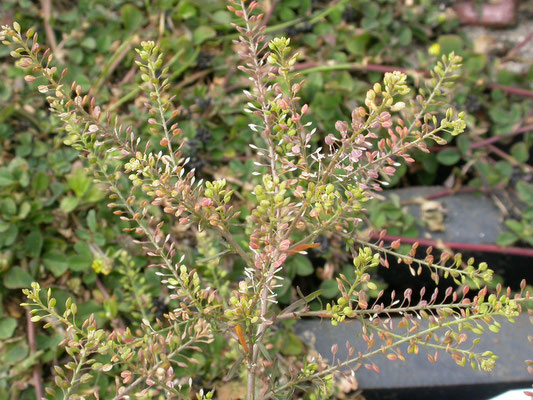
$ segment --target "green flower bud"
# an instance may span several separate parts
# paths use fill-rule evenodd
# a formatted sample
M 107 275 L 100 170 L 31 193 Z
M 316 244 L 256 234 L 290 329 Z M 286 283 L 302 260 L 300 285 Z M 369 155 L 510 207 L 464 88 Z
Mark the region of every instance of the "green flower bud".
M 346 316 L 351 317 L 353 315 L 354 311 L 349 307 L 344 307 L 343 312 Z

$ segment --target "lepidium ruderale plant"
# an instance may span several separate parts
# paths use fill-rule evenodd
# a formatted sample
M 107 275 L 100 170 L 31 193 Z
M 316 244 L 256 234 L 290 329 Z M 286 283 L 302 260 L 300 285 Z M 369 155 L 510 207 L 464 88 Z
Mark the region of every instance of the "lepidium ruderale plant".
M 79 150 L 94 178 L 106 184 L 110 192 L 110 206 L 118 217 L 132 224 L 126 229 L 146 251 L 168 291 L 171 308 L 163 321 L 150 320 L 143 311 L 140 323 L 131 329 L 108 329 L 96 326 L 94 318 L 79 322 L 76 305 L 69 299 L 64 313 L 58 313 L 54 296 L 35 283 L 25 291 L 34 321 L 45 321 L 45 327 L 63 326 L 65 338 L 62 344 L 73 360 L 55 369 L 55 388 L 47 388 L 48 395 L 69 398 L 180 398 L 212 398 L 215 391 L 200 391 L 189 372 L 199 362 L 193 354 L 204 350 L 206 358 L 215 336 L 228 338 L 228 377 L 240 374 L 248 399 L 325 398 L 335 395 L 334 382 L 360 365 L 379 371 L 376 361 L 381 357 L 393 361 L 406 359 L 399 346 L 407 342 L 410 354 L 425 350 L 433 362 L 442 353 L 451 357 L 459 364 L 490 371 L 497 358 L 491 351 L 477 352 L 475 346 L 484 330 L 499 331 L 498 316 L 511 320 L 519 313 L 527 292 L 513 297 L 499 286 L 493 294 L 483 285 L 493 277 L 486 264 L 447 255 L 434 256 L 430 248 L 423 259 L 416 258 L 416 244 L 408 254 L 398 253 L 399 242 L 386 247 L 357 236 L 365 203 L 395 174 L 399 158 L 411 163 L 410 149 L 427 150 L 427 142 L 445 143 L 442 133 L 460 134 L 465 128 L 464 115 L 448 109 L 440 120 L 436 116 L 460 67 L 461 58 L 451 53 L 437 62 L 427 86 L 412 100 L 405 73 L 388 73 L 368 91 L 362 104 L 354 109 L 349 120 L 336 122 L 336 132 L 325 136 L 323 148 L 311 145 L 317 126 L 307 105 L 298 102 L 303 80 L 291 71 L 299 55 L 291 51 L 289 38 L 266 39 L 257 1 L 231 1 L 228 7 L 242 23 L 235 26 L 240 35 L 236 43 L 244 72 L 252 83 L 245 112 L 250 114 L 251 147 L 256 153 L 257 177 L 249 216 L 243 225 L 233 199 L 234 189 L 223 179 L 209 182 L 197 181 L 182 154 L 181 130 L 174 122 L 174 98 L 169 95 L 165 59 L 154 42 L 143 42 L 138 50 L 140 74 L 148 97 L 150 140 L 120 125 L 120 118 L 104 112 L 77 84 L 64 85 L 65 72 L 52 66 L 53 56 L 39 45 L 37 35 L 32 29 L 23 34 L 19 25 L 2 27 L 3 44 L 15 47 L 11 53 L 20 67 L 28 70 L 26 81 L 40 80 L 38 90 L 47 96 L 51 112 L 64 122 L 65 143 Z M 318 235 L 336 235 L 344 239 L 353 258 L 354 280 L 339 275 L 340 298 L 317 311 L 310 310 L 310 304 L 321 292 L 301 297 L 285 309 L 278 307 L 275 289 L 282 282 L 287 259 L 312 247 Z M 272 341 L 273 332 L 282 321 L 313 315 L 330 320 L 333 325 L 358 319 L 367 349 L 348 348 L 348 359 L 335 360 L 336 347 L 332 348 L 332 364 L 318 357 L 304 356 L 288 367 Z M 411 302 L 411 290 L 385 304 L 381 294 L 371 302 L 367 292 L 376 288 L 369 272 L 388 263 L 389 256 L 402 261 L 415 277 L 424 269 L 430 270 L 434 281 L 450 276 L 463 287 L 462 292 L 449 288 L 437 303 L 437 291 L 427 298 L 423 290 L 419 302 Z M 164 220 L 197 229 L 202 240 L 219 238 L 224 247 L 219 251 L 202 250 L 207 257 L 196 265 L 186 265 Z M 223 262 L 230 267 L 238 261 L 246 265 L 242 281 L 229 283 L 225 271 L 216 271 Z M 116 388 L 100 393 L 95 381 L 100 373 L 116 377 Z M 470 295 L 466 282 L 474 282 L 479 292 Z M 134 274 L 128 273 L 129 286 L 134 286 Z M 150 211 L 160 207 L 166 218 Z M 235 237 L 246 235 L 246 245 Z M 126 173 L 130 184 L 120 178 Z

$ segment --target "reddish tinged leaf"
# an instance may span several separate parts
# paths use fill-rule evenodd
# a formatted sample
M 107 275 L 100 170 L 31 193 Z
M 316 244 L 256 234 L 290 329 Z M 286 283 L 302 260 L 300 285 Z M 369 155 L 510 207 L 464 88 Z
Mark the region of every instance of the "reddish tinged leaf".
M 321 244 L 319 243 L 315 243 L 313 244 L 303 244 L 295 246 L 287 251 L 287 254 L 292 255 L 293 255 L 305 250 L 318 247 Z
M 244 333 L 242 328 L 240 324 L 237 324 L 235 327 L 235 331 L 237 335 L 239 342 L 243 348 L 246 353 L 249 353 L 249 350 Z

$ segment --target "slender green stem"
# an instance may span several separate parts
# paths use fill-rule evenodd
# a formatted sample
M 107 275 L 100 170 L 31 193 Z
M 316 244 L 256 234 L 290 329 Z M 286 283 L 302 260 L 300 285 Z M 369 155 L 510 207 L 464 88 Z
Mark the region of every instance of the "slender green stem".
M 153 233 L 146 225 L 142 219 L 135 219 L 136 222 L 150 242 L 157 254 L 163 261 L 167 268 L 178 282 L 181 282 L 179 275 L 171 260 L 164 255 L 164 250 L 157 241 Z M 105 167 L 102 163 L 102 159 L 98 158 L 97 164 L 102 174 L 110 186 L 130 215 L 133 217 L 136 213 L 124 197 L 113 179 L 108 175 Z M 182 289 L 186 292 L 189 297 L 189 300 L 197 307 L 201 314 L 205 314 L 200 301 L 198 301 L 187 285 L 182 285 Z
M 459 353 L 466 357 L 473 357 L 477 362 L 481 358 L 479 353 L 472 352 L 472 345 L 471 349 L 463 349 L 456 347 L 452 348 L 448 345 L 443 345 L 435 343 L 431 343 L 427 341 L 419 342 L 423 347 L 435 349 L 440 350 L 447 352 Z M 372 324 L 366 324 L 366 327 L 380 333 L 399 340 L 405 336 L 398 334 L 394 333 L 389 330 L 376 326 Z
M 70 397 L 74 390 L 77 386 L 77 382 L 79 378 L 79 375 L 84 364 L 86 360 L 87 352 L 87 350 L 83 345 L 80 351 L 80 358 L 74 371 L 69 385 L 66 392 L 65 391 L 64 399 L 66 400 L 70 400 Z
M 353 310 L 354 314 L 351 318 L 355 318 L 359 316 L 370 315 L 375 315 L 376 313 L 393 314 L 397 314 L 415 312 L 423 310 L 428 311 L 438 310 L 444 308 L 444 307 L 460 309 L 467 309 L 471 308 L 472 304 L 457 304 L 452 303 L 448 304 L 428 304 L 412 306 L 398 307 L 389 307 L 377 310 L 373 308 L 361 309 L 357 309 Z M 311 317 L 330 318 L 332 315 L 324 311 L 309 311 L 305 308 L 304 310 L 292 312 L 278 316 L 276 319 L 279 320 L 307 317 Z M 490 303 L 482 303 L 487 305 Z
M 142 317 L 144 320 L 148 320 L 148 316 L 143 303 L 141 300 L 136 282 L 133 275 L 132 276 L 132 271 L 128 271 L 127 274 L 128 280 L 130 281 L 130 285 L 135 298 L 135 300 L 138 306 L 141 313 Z
M 398 258 L 405 259 L 416 262 L 418 264 L 425 266 L 431 270 L 432 269 L 444 272 L 453 276 L 457 274 L 466 276 L 470 278 L 470 276 L 464 271 L 458 268 L 448 267 L 444 265 L 434 264 L 430 264 L 427 262 L 408 255 L 404 255 L 394 251 L 361 239 L 356 239 L 357 242 L 364 246 L 369 247 L 381 253 L 387 254 Z
M 452 320 L 417 332 L 408 336 L 404 336 L 399 340 L 387 345 L 383 345 L 372 351 L 347 360 L 343 362 L 306 377 L 302 377 L 294 381 L 282 385 L 273 391 L 264 398 L 265 400 L 274 398 L 276 394 L 280 393 L 303 382 L 319 379 L 344 368 L 367 359 L 378 354 L 383 353 L 400 345 L 425 336 L 441 329 L 443 329 L 463 323 L 467 320 L 472 320 L 483 319 L 486 315 L 480 314 L 478 315 L 472 315 L 467 318 L 461 318 Z
M 160 114 L 161 124 L 163 128 L 165 137 L 167 141 L 167 145 L 168 151 L 172 161 L 173 167 L 177 167 L 177 161 L 174 152 L 172 148 L 172 143 L 166 118 L 164 114 L 164 110 L 161 97 L 161 93 L 159 87 L 155 86 L 155 92 L 157 97 L 158 109 Z
M 108 106 L 106 110 L 110 114 L 121 106 L 137 96 L 141 92 L 141 88 L 138 86 L 136 86 L 115 102 Z M 198 52 L 197 50 L 191 58 L 187 60 L 184 64 L 169 76 L 169 81 L 172 81 L 181 75 L 184 71 L 188 69 L 196 59 Z M 180 49 L 172 58 L 165 63 L 165 67 L 169 66 L 173 63 L 184 53 L 185 49 Z

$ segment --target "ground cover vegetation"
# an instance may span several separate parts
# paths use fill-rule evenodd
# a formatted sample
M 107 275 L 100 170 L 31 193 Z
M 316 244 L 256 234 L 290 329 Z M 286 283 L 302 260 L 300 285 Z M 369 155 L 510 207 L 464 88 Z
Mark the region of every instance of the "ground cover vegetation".
M 101 2 L 42 2 L 41 9 L 30 2 L 4 2 L 2 68 L 6 78 L 0 87 L 0 204 L 1 342 L 0 393 L 5 398 L 124 398 L 135 395 L 141 398 L 227 398 L 221 392 L 248 398 L 323 398 L 340 396 L 338 381 L 356 382 L 338 370 L 361 365 L 379 371 L 379 362 L 400 362 L 406 357 L 397 346 L 409 342 L 409 352 L 426 351 L 431 360 L 450 355 L 459 365 L 491 370 L 497 357 L 490 352 L 478 353 L 466 338 L 478 341 L 484 330 L 499 331 L 500 317 L 515 318 L 527 297 L 525 282 L 510 291 L 495 283 L 490 267 L 444 249 L 417 253 L 417 247 L 382 241 L 385 234 L 417 236 L 414 220 L 397 200 L 382 197 L 384 187 L 447 182 L 491 193 L 516 188 L 517 206 L 507 211 L 508 230 L 498 239 L 501 246 L 530 243 L 532 193 L 528 120 L 531 107 L 527 84 L 533 69 L 514 74 L 498 66 L 500 58 L 477 51 L 462 32 L 453 13 L 444 2 L 405 3 L 384 0 L 323 2 Z M 362 322 L 367 349 L 349 348 L 350 358 L 327 364 L 290 332 L 294 319 L 320 316 L 335 325 L 354 318 Z M 415 278 L 424 273 L 441 286 L 439 291 L 389 293 L 375 272 L 395 260 Z M 400 334 L 392 330 L 390 316 L 401 313 Z M 314 289 L 302 285 L 302 276 L 316 280 Z M 418 318 L 427 319 L 428 327 L 419 326 Z

